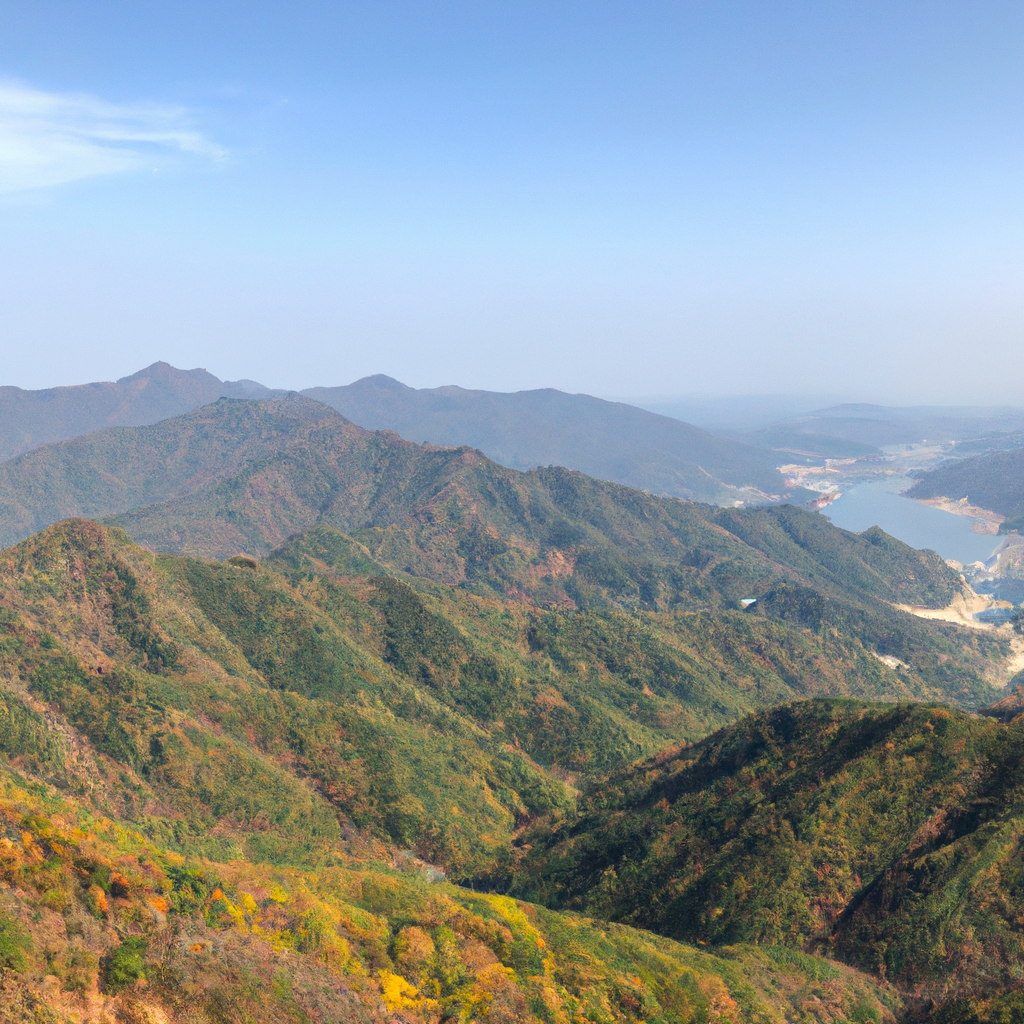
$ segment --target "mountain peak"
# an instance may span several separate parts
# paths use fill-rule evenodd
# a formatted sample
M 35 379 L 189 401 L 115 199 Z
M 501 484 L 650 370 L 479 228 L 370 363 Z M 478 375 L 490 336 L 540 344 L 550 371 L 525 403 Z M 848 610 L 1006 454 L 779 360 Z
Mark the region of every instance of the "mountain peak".
M 175 367 L 165 361 L 157 361 L 130 375 L 118 379 L 116 383 L 120 385 L 128 384 L 142 380 L 164 383 L 179 382 L 200 383 L 217 386 L 222 382 L 204 368 L 196 368 L 189 370 L 183 370 Z
M 254 381 L 223 382 L 203 368 L 179 369 L 164 361 L 157 361 L 134 373 L 116 380 L 32 391 L 7 387 L 0 391 L 0 462 L 44 445 L 95 432 L 112 426 L 143 426 L 186 413 L 214 402 L 222 396 L 245 399 L 281 397 L 285 392 L 273 391 Z
M 416 390 L 396 379 L 384 374 L 374 374 L 360 379 L 348 386 L 354 389 L 366 390 L 372 389 L 402 393 Z

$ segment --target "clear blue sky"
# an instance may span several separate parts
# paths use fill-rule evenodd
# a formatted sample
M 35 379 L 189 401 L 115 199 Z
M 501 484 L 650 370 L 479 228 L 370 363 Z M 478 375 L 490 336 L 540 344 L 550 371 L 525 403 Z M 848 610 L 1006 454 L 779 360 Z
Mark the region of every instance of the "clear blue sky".
M 506 390 L 547 385 L 608 395 L 832 393 L 871 401 L 1024 401 L 1024 4 L 978 0 L 915 2 L 487 2 L 68 2 L 5 0 L 0 45 L 0 383 L 36 387 L 121 376 L 157 359 L 288 387 L 343 383 L 379 371 L 421 387 L 449 383 Z

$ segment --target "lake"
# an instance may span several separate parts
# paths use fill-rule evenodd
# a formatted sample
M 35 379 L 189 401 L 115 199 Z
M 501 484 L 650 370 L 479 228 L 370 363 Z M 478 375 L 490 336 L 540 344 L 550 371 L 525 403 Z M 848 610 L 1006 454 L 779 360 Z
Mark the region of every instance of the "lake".
M 902 476 L 885 480 L 854 485 L 822 512 L 836 525 L 847 530 L 859 532 L 876 525 L 891 535 L 916 548 L 926 548 L 936 551 L 945 559 L 954 559 L 963 563 L 988 560 L 1004 537 L 978 534 L 971 529 L 972 520 L 925 505 L 901 496 L 898 492 L 910 486 L 913 481 Z

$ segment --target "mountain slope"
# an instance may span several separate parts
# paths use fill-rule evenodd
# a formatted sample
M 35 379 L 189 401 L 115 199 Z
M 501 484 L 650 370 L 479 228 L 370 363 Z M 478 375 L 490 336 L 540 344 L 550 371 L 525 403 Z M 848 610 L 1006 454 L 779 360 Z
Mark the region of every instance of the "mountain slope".
M 118 820 L 97 816 L 85 799 L 50 790 L 32 777 L 0 762 L 0 1017 L 11 1024 L 70 1024 L 84 1020 L 181 1024 L 305 1024 L 317 1020 L 343 1024 L 436 1024 L 443 1019 L 482 1020 L 505 1024 L 600 1020 L 615 1024 L 644 1020 L 656 1024 L 722 1019 L 757 1022 L 870 1020 L 889 1023 L 902 1004 L 893 989 L 837 964 L 779 949 L 735 948 L 720 956 L 646 934 L 429 881 L 415 864 L 374 850 L 355 857 L 339 847 L 320 869 L 274 868 L 240 859 L 222 863 L 169 851 Z
M 14 543 L 52 523 L 75 515 L 98 518 L 196 491 L 211 482 L 226 479 L 244 467 L 303 445 L 310 430 L 318 423 L 331 422 L 339 438 L 362 434 L 327 408 L 299 397 L 265 402 L 250 402 L 225 399 L 187 414 L 148 426 L 115 428 L 41 447 L 0 465 L 0 545 Z
M 242 549 L 259 552 L 295 531 L 323 521 L 349 532 L 388 570 L 458 586 L 483 596 L 514 597 L 544 606 L 577 609 L 613 607 L 657 611 L 714 611 L 736 606 L 746 597 L 760 598 L 752 613 L 859 638 L 870 650 L 914 666 L 950 698 L 976 707 L 991 702 L 991 684 L 1004 685 L 1001 666 L 1009 652 L 1007 638 L 924 621 L 893 609 L 892 603 L 945 607 L 959 590 L 960 579 L 933 553 L 915 551 L 876 530 L 858 536 L 836 529 L 822 517 L 787 506 L 746 510 L 727 510 L 655 497 L 556 468 L 516 474 L 469 450 L 420 448 L 383 435 L 370 435 L 359 450 L 357 484 L 339 461 L 341 451 L 326 433 L 324 446 L 307 445 L 295 459 L 279 459 L 245 469 L 231 480 L 177 500 L 112 519 L 146 547 L 222 555 Z
M 932 673 L 923 667 L 899 673 L 889 670 L 856 639 L 832 630 L 807 631 L 773 619 L 732 611 L 690 613 L 619 611 L 609 607 L 581 612 L 553 608 L 542 611 L 516 597 L 482 599 L 460 587 L 373 575 L 362 546 L 331 529 L 322 526 L 274 551 L 266 563 L 327 609 L 334 609 L 353 588 L 368 593 L 371 606 L 382 616 L 378 644 L 383 658 L 406 674 L 425 683 L 437 697 L 541 762 L 587 774 L 682 738 L 695 739 L 753 709 L 803 695 L 834 694 L 925 699 L 950 696 L 950 688 L 931 684 Z
M 692 749 L 668 752 L 625 773 L 595 783 L 577 815 L 537 827 L 524 838 L 528 852 L 514 890 L 522 896 L 659 931 L 689 941 L 778 943 L 829 953 L 933 998 L 972 996 L 1018 985 L 1024 958 L 1020 838 L 1024 816 L 1024 779 L 1021 774 L 1024 719 L 1006 726 L 938 707 L 861 705 L 844 702 L 811 701 L 766 712 L 720 732 Z
M 328 524 L 351 533 L 386 571 L 460 587 L 472 593 L 552 608 L 714 612 L 737 607 L 741 598 L 758 597 L 753 613 L 807 628 L 836 630 L 878 654 L 898 658 L 927 680 L 926 692 L 975 706 L 985 705 L 1009 649 L 1004 638 L 914 618 L 890 607 L 894 603 L 942 607 L 950 602 L 961 582 L 936 554 L 915 551 L 876 530 L 858 536 L 836 529 L 820 516 L 787 506 L 756 509 L 723 509 L 653 496 L 557 468 L 521 473 L 498 466 L 473 450 L 414 445 L 391 434 L 364 431 L 318 403 L 294 396 L 267 402 L 225 401 L 151 427 L 117 429 L 39 449 L 0 466 L 0 506 L 6 510 L 10 540 L 59 515 L 99 515 L 177 492 L 179 496 L 120 515 L 113 520 L 148 548 L 219 557 L 267 553 L 294 533 Z
M 223 382 L 201 368 L 183 372 L 160 361 L 136 373 L 113 382 L 98 382 L 84 385 L 29 391 L 10 386 L 0 387 L 0 462 L 42 445 L 94 432 L 112 426 L 133 426 L 150 424 L 171 416 L 175 416 L 215 401 L 222 396 L 239 398 L 270 397 L 271 391 L 252 381 Z
M 4 553 L 0 569 L 0 604 L 9 645 L 3 668 L 10 693 L 31 719 L 35 700 L 50 704 L 69 730 L 131 773 L 110 796 L 118 816 L 145 819 L 147 806 L 161 806 L 178 821 L 175 836 L 206 837 L 210 855 L 311 862 L 342 833 L 342 819 L 425 853 L 454 871 L 489 870 L 508 858 L 509 837 L 518 817 L 570 799 L 567 789 L 518 752 L 509 749 L 385 662 L 370 643 L 357 644 L 345 629 L 275 575 L 243 565 L 205 565 L 184 560 L 153 560 L 120 535 L 83 521 L 71 521 Z M 59 782 L 67 768 L 40 736 L 39 772 L 45 767 Z
M 118 794 L 117 814 L 132 817 L 153 800 L 174 809 L 187 833 L 203 836 L 221 816 L 238 824 L 209 838 L 212 856 L 234 850 L 274 860 L 282 846 L 309 859 L 338 833 L 337 817 L 415 850 L 458 876 L 503 876 L 510 861 L 512 834 L 522 821 L 573 802 L 564 778 L 614 770 L 680 739 L 694 740 L 752 710 L 802 696 L 833 694 L 919 699 L 945 695 L 922 671 L 892 671 L 854 639 L 827 631 L 810 634 L 769 619 L 735 612 L 695 614 L 539 611 L 515 599 L 479 598 L 460 589 L 388 576 L 353 539 L 325 527 L 290 542 L 261 566 L 244 557 L 221 563 L 144 553 L 121 534 L 82 520 L 50 528 L 0 556 L 0 610 L 11 647 L 4 668 L 13 697 L 44 701 L 98 751 L 130 766 L 136 781 Z M 60 780 L 66 768 L 50 751 L 49 770 Z
M 584 734 L 606 701 L 604 734 L 641 713 L 625 708 L 615 716 L 606 695 L 633 681 L 623 667 L 579 666 L 575 706 L 583 723 L 555 714 L 573 685 L 544 652 L 508 642 L 513 610 L 454 593 L 446 604 L 380 572 L 363 548 L 330 529 L 293 541 L 264 567 L 242 558 L 221 564 L 144 553 L 121 534 L 83 520 L 57 525 L 0 555 L 0 983 L 6 1006 L 35 1021 L 47 1006 L 70 1017 L 90 1001 L 122 1019 L 193 1019 L 198 1007 L 214 1021 L 430 1020 L 475 1013 L 491 1021 L 606 1020 L 785 1020 L 812 999 L 811 1020 L 888 1019 L 897 995 L 849 969 L 786 950 L 731 949 L 722 957 L 658 938 L 439 884 L 440 872 L 395 849 L 412 847 L 455 873 L 489 874 L 509 854 L 514 821 L 572 805 L 572 789 L 502 737 L 502 720 L 542 696 L 526 745 Z M 502 682 L 527 697 L 501 702 Z
M 361 426 L 373 430 L 393 430 L 405 437 L 444 445 L 477 447 L 502 464 L 521 470 L 553 463 L 654 492 L 729 504 L 789 493 L 769 451 L 742 442 L 718 437 L 685 423 L 624 404 L 549 389 L 511 394 L 466 390 L 456 387 L 417 391 L 379 374 L 343 387 L 309 389 L 303 393 L 330 406 Z M 203 369 L 184 371 L 160 362 L 117 381 L 31 391 L 10 387 L 0 388 L 0 462 L 50 443 L 75 438 L 110 427 L 149 425 L 193 410 L 222 398 L 265 399 L 285 395 L 252 381 L 221 381 Z
M 413 1022 L 475 1012 L 492 1020 L 681 1020 L 885 1019 L 900 997 L 855 972 L 807 954 L 820 948 L 920 991 L 973 999 L 982 971 L 994 985 L 1011 984 L 1019 958 L 1014 881 L 1019 729 L 935 707 L 805 701 L 760 715 L 630 770 L 627 762 L 759 705 L 824 691 L 922 697 L 930 684 L 915 670 L 892 671 L 838 629 L 807 630 L 749 612 L 563 611 L 385 571 L 367 546 L 325 525 L 290 541 L 261 564 L 243 556 L 221 563 L 141 551 L 120 531 L 71 520 L 0 553 L 0 958 L 0 983 L 10 1006 L 74 1008 L 80 991 L 123 1015 L 201 1007 L 225 1020 L 379 1020 L 394 1012 Z M 432 882 L 441 873 L 402 849 L 479 885 L 508 886 L 515 837 L 531 846 L 517 884 L 532 895 L 606 916 L 682 921 L 696 941 L 759 941 L 760 949 L 732 945 L 715 952 Z M 993 949 L 979 964 L 968 937 L 988 927 Z M 879 572 L 905 563 L 898 547 L 874 565 Z M 580 816 L 573 783 L 587 785 Z M 935 862 L 915 876 L 921 851 Z
M 244 550 L 264 554 L 292 533 L 324 520 L 346 530 L 400 528 L 417 534 L 404 542 L 421 544 L 409 557 L 430 560 L 421 574 L 467 579 L 482 569 L 520 581 L 539 553 L 599 547 L 613 548 L 623 557 L 671 563 L 693 576 L 724 556 L 764 567 L 766 555 L 773 563 L 794 566 L 805 581 L 811 576 L 889 600 L 941 606 L 952 597 L 958 578 L 935 556 L 916 552 L 881 535 L 859 537 L 834 528 L 820 517 L 793 509 L 725 510 L 654 496 L 556 468 L 524 473 L 503 468 L 471 450 L 415 445 L 388 433 L 363 431 L 319 403 L 295 396 L 266 402 L 222 401 L 150 427 L 115 429 L 45 447 L 0 466 L 0 521 L 8 543 L 63 517 L 121 514 L 131 533 L 155 548 L 223 557 Z
M 763 449 L 713 435 L 689 424 L 628 405 L 550 389 L 503 393 L 458 388 L 414 389 L 381 374 L 341 387 L 308 389 L 302 393 L 332 407 L 357 424 L 373 430 L 393 430 L 409 440 L 476 448 L 501 465 L 522 470 L 554 464 L 653 493 L 732 504 L 736 499 L 757 500 L 750 488 L 773 497 L 789 493 L 772 455 Z

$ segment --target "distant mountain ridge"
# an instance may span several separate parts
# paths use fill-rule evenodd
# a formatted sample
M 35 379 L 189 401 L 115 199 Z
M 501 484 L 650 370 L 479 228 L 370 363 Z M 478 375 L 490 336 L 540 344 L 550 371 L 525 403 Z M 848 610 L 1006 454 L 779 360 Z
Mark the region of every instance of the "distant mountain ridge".
M 820 456 L 840 458 L 863 456 L 889 445 L 912 444 L 928 441 L 956 441 L 989 438 L 992 447 L 1004 447 L 1007 436 L 1024 430 L 1024 409 L 1012 407 L 943 407 L 939 406 L 895 407 L 856 403 L 845 403 L 744 433 L 727 432 L 752 444 L 775 449 L 812 453 Z
M 548 389 L 504 393 L 449 387 L 416 390 L 381 374 L 341 387 L 307 389 L 301 393 L 331 406 L 366 429 L 392 429 L 409 440 L 477 448 L 502 465 L 521 470 L 556 464 L 594 476 L 658 494 L 731 504 L 735 500 L 758 500 L 757 490 L 762 498 L 776 499 L 793 492 L 777 470 L 775 457 L 763 448 L 711 434 L 682 421 L 618 402 Z
M 418 390 L 379 374 L 342 387 L 306 388 L 304 395 L 329 406 L 357 424 L 371 430 L 392 430 L 412 441 L 477 448 L 495 461 L 517 470 L 557 464 L 596 477 L 661 494 L 727 504 L 806 498 L 803 490 L 790 488 L 777 470 L 773 453 L 742 441 L 720 437 L 683 422 L 620 403 L 549 389 L 508 393 L 466 390 L 455 386 Z M 269 399 L 288 394 L 249 380 L 223 381 L 202 369 L 184 371 L 161 361 L 119 381 L 33 391 L 0 387 L 0 463 L 38 447 L 117 426 L 143 426 L 195 410 L 220 398 Z
M 248 379 L 225 383 L 203 369 L 179 370 L 164 362 L 157 363 L 115 382 L 100 382 L 39 390 L 26 390 L 11 386 L 0 387 L 0 461 L 9 459 L 39 446 L 115 426 L 141 426 L 184 413 L 224 397 L 243 398 L 267 398 L 282 394 Z

